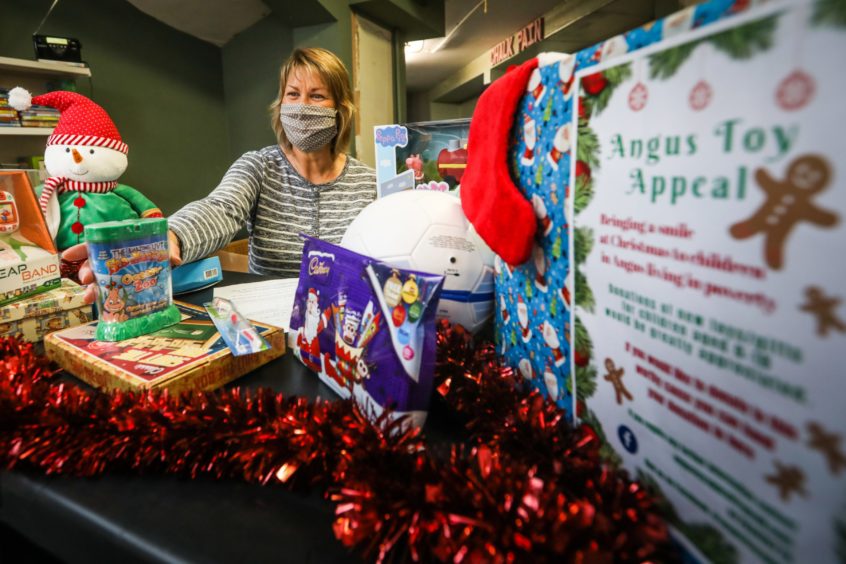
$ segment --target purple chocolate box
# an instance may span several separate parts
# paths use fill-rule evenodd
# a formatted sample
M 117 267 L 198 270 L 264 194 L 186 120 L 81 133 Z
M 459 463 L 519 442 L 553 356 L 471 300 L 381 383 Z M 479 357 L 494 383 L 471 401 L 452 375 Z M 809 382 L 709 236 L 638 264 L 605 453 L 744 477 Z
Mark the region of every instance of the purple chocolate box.
M 425 420 L 432 391 L 436 349 L 435 318 L 444 276 L 395 268 L 365 256 L 321 240 L 303 235 L 305 241 L 301 271 L 290 324 L 291 333 L 297 336 L 293 353 L 344 399 L 353 395 L 368 415 L 377 416 L 390 407 L 397 416 L 408 415 L 412 424 L 421 426 Z

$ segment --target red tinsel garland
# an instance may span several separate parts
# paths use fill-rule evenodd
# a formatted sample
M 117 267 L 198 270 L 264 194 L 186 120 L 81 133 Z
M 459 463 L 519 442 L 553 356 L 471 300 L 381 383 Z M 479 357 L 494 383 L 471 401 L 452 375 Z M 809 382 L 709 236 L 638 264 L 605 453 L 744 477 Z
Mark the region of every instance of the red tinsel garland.
M 321 488 L 336 506 L 335 535 L 343 543 L 366 557 L 465 562 L 560 561 L 585 562 L 644 562 L 672 560 L 674 554 L 654 499 L 637 483 L 600 463 L 598 437 L 587 428 L 572 429 L 561 411 L 536 393 L 520 393 L 514 373 L 499 363 L 491 344 L 475 345 L 468 333 L 441 323 L 438 329 L 437 389 L 449 408 L 458 415 L 471 435 L 468 444 L 439 448 L 429 447 L 420 432 L 383 417 L 372 423 L 349 401 L 316 401 L 285 397 L 270 390 L 199 392 L 174 397 L 164 393 L 90 393 L 52 382 L 54 373 L 47 360 L 34 354 L 31 345 L 0 338 L 0 467 L 88 477 L 116 471 L 150 474 L 203 475 L 268 484 Z

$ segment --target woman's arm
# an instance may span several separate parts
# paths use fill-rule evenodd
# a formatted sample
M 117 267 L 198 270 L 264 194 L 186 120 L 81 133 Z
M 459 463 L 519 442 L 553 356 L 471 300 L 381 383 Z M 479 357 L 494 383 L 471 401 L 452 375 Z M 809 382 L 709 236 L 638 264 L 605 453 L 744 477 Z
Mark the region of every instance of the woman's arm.
M 230 242 L 251 215 L 258 198 L 264 166 L 260 152 L 249 152 L 240 157 L 229 169 L 218 186 L 205 198 L 188 204 L 168 218 L 170 228 L 178 237 L 181 249 L 181 258 L 183 262 L 191 262 L 215 252 Z

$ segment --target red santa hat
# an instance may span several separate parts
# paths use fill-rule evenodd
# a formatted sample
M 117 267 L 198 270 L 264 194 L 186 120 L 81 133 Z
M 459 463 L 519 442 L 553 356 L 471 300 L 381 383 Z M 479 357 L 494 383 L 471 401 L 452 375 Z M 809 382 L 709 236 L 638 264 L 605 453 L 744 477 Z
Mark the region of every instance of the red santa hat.
M 28 109 L 33 105 L 43 105 L 58 109 L 61 113 L 58 124 L 48 139 L 47 145 L 71 145 L 101 147 L 117 150 L 127 155 L 128 147 L 123 141 L 114 123 L 103 108 L 88 98 L 78 93 L 66 91 L 55 91 L 33 97 L 29 92 L 22 88 L 16 87 L 9 91 L 9 105 L 20 111 Z
M 538 65 L 538 59 L 534 58 L 514 68 L 490 85 L 478 100 L 470 126 L 467 165 L 461 184 L 460 197 L 465 214 L 478 233 L 494 252 L 510 265 L 517 265 L 526 261 L 530 256 L 537 226 L 537 222 L 532 205 L 514 183 L 508 165 L 508 153 L 510 136 L 518 103 L 525 93 L 529 78 Z

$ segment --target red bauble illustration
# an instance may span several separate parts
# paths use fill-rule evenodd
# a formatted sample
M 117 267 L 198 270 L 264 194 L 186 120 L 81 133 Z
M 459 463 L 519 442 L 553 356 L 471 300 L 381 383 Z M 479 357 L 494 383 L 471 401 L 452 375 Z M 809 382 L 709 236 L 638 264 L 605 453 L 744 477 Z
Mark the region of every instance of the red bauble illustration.
M 590 178 L 591 174 L 591 169 L 589 165 L 585 162 L 578 159 L 575 166 L 575 173 L 577 177 L 581 176 L 585 176 Z
M 794 111 L 800 109 L 808 104 L 815 94 L 816 86 L 814 78 L 807 73 L 801 70 L 795 70 L 782 80 L 778 86 L 775 95 L 778 106 L 783 109 L 789 111 Z
M 604 75 L 600 72 L 583 77 L 581 80 L 582 87 L 587 94 L 594 96 L 598 94 L 607 86 L 608 82 Z
M 632 111 L 640 111 L 646 106 L 648 99 L 648 90 L 645 84 L 638 82 L 629 93 L 628 98 L 628 102 L 629 106 Z
M 705 109 L 710 103 L 713 97 L 713 89 L 708 82 L 704 80 L 700 80 L 693 88 L 690 92 L 688 99 L 690 107 L 695 111 L 699 111 Z

